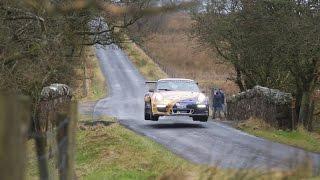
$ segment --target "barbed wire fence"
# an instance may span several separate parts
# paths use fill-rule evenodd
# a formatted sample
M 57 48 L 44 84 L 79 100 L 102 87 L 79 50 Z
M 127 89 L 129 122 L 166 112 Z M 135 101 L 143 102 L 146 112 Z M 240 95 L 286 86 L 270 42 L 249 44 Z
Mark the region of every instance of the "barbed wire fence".
M 26 172 L 26 166 L 31 160 L 37 163 L 37 172 L 39 172 L 39 179 L 59 179 L 63 180 L 70 179 L 75 179 L 74 159 L 75 149 L 75 135 L 77 120 L 77 103 L 71 100 L 72 96 L 71 90 L 68 86 L 61 84 L 53 84 L 50 86 L 43 88 L 40 101 L 37 107 L 37 113 L 32 120 L 30 99 L 22 96 L 0 93 L 0 171 L 2 179 L 24 179 Z M 35 147 L 31 150 L 36 152 L 30 154 L 26 145 L 27 141 L 35 141 Z M 31 123 L 31 132 L 29 129 Z

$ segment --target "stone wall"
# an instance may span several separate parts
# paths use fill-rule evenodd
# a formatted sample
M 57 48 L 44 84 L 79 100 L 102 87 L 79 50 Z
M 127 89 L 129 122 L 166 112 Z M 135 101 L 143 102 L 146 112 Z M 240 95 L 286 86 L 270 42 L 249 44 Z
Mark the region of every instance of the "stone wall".
M 66 110 L 66 106 L 70 106 L 69 105 L 71 101 L 72 95 L 71 87 L 70 89 L 67 85 L 61 84 L 53 84 L 51 85 L 43 88 L 41 94 L 41 98 L 37 108 L 38 115 L 35 122 L 36 132 L 46 132 L 52 129 L 56 122 L 55 123 L 56 116 L 58 112 L 63 112 Z
M 292 95 L 289 93 L 285 93 L 275 89 L 270 89 L 265 87 L 257 86 L 252 89 L 240 93 L 227 98 L 227 103 L 228 107 L 227 114 L 227 119 L 237 121 L 246 120 L 252 117 L 256 117 L 262 119 L 272 126 L 278 128 L 284 129 L 288 129 L 292 128 L 291 106 L 292 100 Z
M 41 96 L 37 106 L 35 117 L 33 121 L 34 127 L 34 132 L 32 132 L 31 137 L 35 140 L 36 150 L 40 179 L 52 179 L 52 177 L 60 177 L 60 179 L 73 179 L 74 172 L 73 157 L 75 145 L 75 131 L 77 120 L 77 104 L 72 102 L 72 91 L 67 85 L 61 84 L 51 84 L 51 85 L 42 89 Z M 48 164 L 56 164 L 54 168 Z M 54 172 L 58 172 L 58 175 L 54 175 Z

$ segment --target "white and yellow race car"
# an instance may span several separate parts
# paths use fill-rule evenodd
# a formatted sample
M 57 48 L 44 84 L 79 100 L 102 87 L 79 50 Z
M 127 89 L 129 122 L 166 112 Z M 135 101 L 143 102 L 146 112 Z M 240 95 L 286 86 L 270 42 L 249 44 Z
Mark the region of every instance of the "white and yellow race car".
M 187 116 L 192 117 L 194 121 L 198 121 L 205 122 L 208 120 L 209 112 L 208 98 L 202 93 L 201 93 L 197 84 L 194 80 L 173 78 L 166 79 L 161 79 L 157 81 L 147 81 L 146 84 L 154 84 L 154 88 L 150 88 L 148 93 L 144 96 L 145 106 L 145 110 L 144 112 L 145 116 L 145 120 L 159 121 L 158 120 L 160 116 Z

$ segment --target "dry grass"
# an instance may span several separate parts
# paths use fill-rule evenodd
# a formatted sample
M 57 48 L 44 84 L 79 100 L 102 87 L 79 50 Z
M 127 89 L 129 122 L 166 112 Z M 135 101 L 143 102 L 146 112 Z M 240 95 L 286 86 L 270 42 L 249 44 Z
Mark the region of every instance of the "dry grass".
M 149 80 L 156 80 L 167 77 L 167 74 L 161 70 L 161 68 L 156 64 L 154 62 L 149 56 L 134 43 L 131 42 L 129 43 L 124 44 L 124 50 L 125 52 L 133 63 L 137 68 L 142 75 Z
M 273 130 L 275 129 L 263 120 L 258 118 L 256 118 L 252 117 L 247 120 L 239 123 L 238 126 L 238 127 L 242 129 L 243 128 L 250 128 L 254 130 Z
M 106 81 L 102 72 L 100 68 L 98 59 L 97 59 L 94 47 L 85 47 L 83 51 L 84 55 L 84 60 L 81 68 L 76 70 L 77 74 L 76 74 L 78 78 L 77 79 L 72 85 L 75 94 L 75 98 L 81 101 L 94 101 L 106 96 L 107 94 Z
M 223 89 L 228 93 L 233 93 L 239 91 L 232 81 L 227 81 L 227 78 L 233 76 L 234 73 L 231 66 L 223 62 L 221 62 L 215 52 L 210 51 L 199 46 L 199 44 L 196 40 L 192 39 L 187 35 L 191 27 L 192 20 L 186 13 L 175 13 L 163 17 L 165 19 L 161 25 L 161 30 L 153 33 L 147 33 L 144 38 L 145 42 L 142 44 L 145 48 L 148 54 L 169 72 L 170 76 L 173 72 L 176 77 L 181 77 L 194 79 L 198 81 L 201 87 L 208 92 L 213 87 L 219 87 Z
M 314 133 L 306 131 L 304 128 L 299 127 L 297 130 L 293 131 L 285 131 L 276 129 L 272 127 L 266 123 L 262 120 L 257 118 L 250 118 L 250 119 L 241 123 L 239 123 L 237 127 L 240 129 L 256 136 L 262 137 L 270 140 L 273 141 L 305 149 L 311 151 L 316 152 L 320 152 L 320 136 L 318 133 Z
M 90 47 L 86 52 L 87 59 L 86 63 L 87 75 L 86 73 L 87 79 L 87 97 L 85 98 L 92 100 L 97 100 L 106 96 L 107 96 L 107 89 L 106 80 L 101 70 L 100 66 L 99 61 L 96 56 L 96 53 L 93 47 Z

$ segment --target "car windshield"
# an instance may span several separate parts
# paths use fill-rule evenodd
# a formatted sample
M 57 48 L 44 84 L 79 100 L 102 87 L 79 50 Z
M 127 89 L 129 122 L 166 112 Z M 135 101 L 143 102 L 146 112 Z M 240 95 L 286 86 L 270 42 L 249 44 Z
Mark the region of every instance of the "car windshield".
M 187 91 L 198 92 L 200 91 L 197 85 L 194 81 L 176 80 L 172 80 L 168 81 L 161 81 L 157 82 L 157 86 L 156 90 L 159 91 Z

